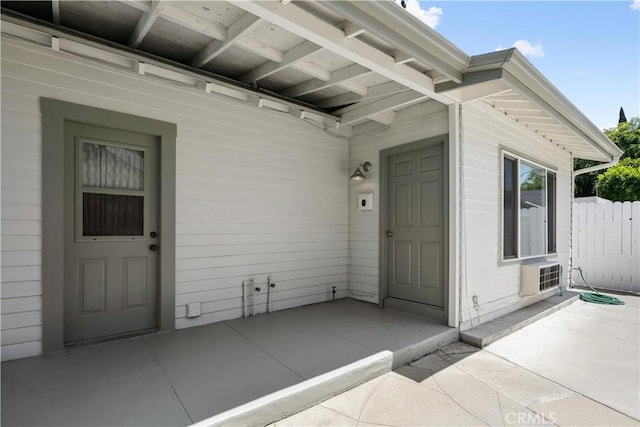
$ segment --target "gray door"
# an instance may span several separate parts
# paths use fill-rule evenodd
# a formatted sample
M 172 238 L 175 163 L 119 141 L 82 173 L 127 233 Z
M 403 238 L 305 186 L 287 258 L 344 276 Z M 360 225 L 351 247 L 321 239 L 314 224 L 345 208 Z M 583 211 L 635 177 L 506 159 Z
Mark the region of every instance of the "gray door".
M 388 192 L 387 233 L 388 237 L 387 248 L 388 296 L 444 308 L 444 229 L 444 172 L 443 143 L 434 146 L 388 157 Z
M 65 122 L 64 216 L 64 342 L 71 343 L 157 328 L 157 266 L 159 238 L 157 234 L 158 217 L 157 172 L 157 138 L 152 136 L 74 123 Z

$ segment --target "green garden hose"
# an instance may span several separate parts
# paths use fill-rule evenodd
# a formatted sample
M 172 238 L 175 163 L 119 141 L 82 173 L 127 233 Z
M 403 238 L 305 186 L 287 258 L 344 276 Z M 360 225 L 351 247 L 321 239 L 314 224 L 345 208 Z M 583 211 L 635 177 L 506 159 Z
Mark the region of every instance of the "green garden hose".
M 625 305 L 624 301 L 621 300 L 615 297 L 599 293 L 599 292 L 588 284 L 583 275 L 582 269 L 578 268 L 581 277 L 586 286 L 590 288 L 594 292 L 582 292 L 580 295 L 581 300 L 588 302 L 600 304 L 615 305 Z

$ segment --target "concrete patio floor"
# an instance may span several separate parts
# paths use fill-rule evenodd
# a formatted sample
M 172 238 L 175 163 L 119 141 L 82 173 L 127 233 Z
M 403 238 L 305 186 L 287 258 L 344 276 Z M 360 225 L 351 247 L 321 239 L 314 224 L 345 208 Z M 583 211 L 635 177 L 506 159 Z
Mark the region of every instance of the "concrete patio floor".
M 639 426 L 638 421 L 489 352 L 458 342 L 424 358 L 386 374 L 292 416 L 276 422 L 268 427 L 301 426 L 528 426 Z
M 385 350 L 393 351 L 393 366 L 400 366 L 457 339 L 458 331 L 427 319 L 351 299 L 346 299 L 181 330 L 171 334 L 153 335 L 74 349 L 58 354 L 50 354 L 2 363 L 2 426 L 9 426 L 99 426 L 176 426 L 187 425 Z
M 488 346 L 486 350 L 553 381 L 635 418 L 640 420 L 640 296 L 614 295 L 626 303 L 618 306 L 595 304 L 579 301 L 547 317 Z M 530 351 L 532 346 L 536 351 Z
M 640 360 L 638 350 L 640 311 L 640 298 L 636 296 L 622 296 L 626 306 L 602 306 L 579 301 L 500 340 L 482 350 L 457 342 L 434 353 L 292 416 L 276 422 L 274 426 L 319 426 L 323 425 L 358 426 L 523 425 L 593 426 L 640 426 L 638 407 L 640 403 Z

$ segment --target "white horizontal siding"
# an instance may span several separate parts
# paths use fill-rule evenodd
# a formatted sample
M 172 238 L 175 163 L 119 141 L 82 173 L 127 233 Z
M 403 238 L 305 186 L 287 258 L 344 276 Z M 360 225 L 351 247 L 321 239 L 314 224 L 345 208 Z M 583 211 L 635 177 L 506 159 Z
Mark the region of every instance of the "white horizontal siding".
M 448 133 L 448 108 L 436 102 L 428 102 L 404 110 L 398 113 L 396 122 L 386 127 L 363 125 L 354 129 L 354 134 L 350 144 L 350 173 L 361 163 L 368 161 L 372 163 L 372 170 L 366 174 L 367 179 L 361 182 L 350 182 L 349 201 L 349 261 L 349 290 L 353 298 L 377 303 L 379 296 L 379 183 L 379 154 L 381 150 Z M 358 193 L 374 192 L 373 211 L 359 211 L 357 205 Z
M 177 124 L 176 289 L 176 326 L 180 328 L 242 316 L 241 281 L 253 277 L 262 284 L 268 276 L 277 284 L 273 296 L 275 309 L 280 309 L 331 299 L 333 285 L 338 289 L 338 297 L 346 296 L 348 285 L 348 145 L 346 140 L 332 136 L 312 125 L 285 114 L 261 109 L 187 87 L 145 77 L 14 40 L 3 38 L 2 49 L 2 331 L 2 360 L 41 353 L 41 161 L 41 135 L 40 96 L 171 122 Z M 185 305 L 189 302 L 202 302 L 203 315 L 195 319 L 185 319 Z M 258 299 L 257 311 L 266 311 L 266 305 Z
M 501 160 L 501 149 L 506 149 L 553 168 L 557 168 L 557 257 L 549 256 L 563 265 L 563 281 L 567 270 L 570 238 L 571 163 L 570 154 L 480 101 L 462 106 L 462 153 L 464 213 L 463 218 L 464 235 L 462 243 L 465 263 L 461 267 L 466 274 L 461 282 L 462 291 L 461 318 L 464 327 L 470 326 L 469 320 L 473 318 L 473 325 L 532 301 L 537 297 L 522 298 L 518 295 L 520 282 L 520 262 L 501 262 L 501 255 Z M 478 295 L 480 310 L 476 311 L 471 300 L 473 295 Z

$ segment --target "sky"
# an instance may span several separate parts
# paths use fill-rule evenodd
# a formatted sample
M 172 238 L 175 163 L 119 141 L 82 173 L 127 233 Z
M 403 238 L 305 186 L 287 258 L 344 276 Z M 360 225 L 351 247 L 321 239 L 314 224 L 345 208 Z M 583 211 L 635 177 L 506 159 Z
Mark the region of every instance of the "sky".
M 476 55 L 515 46 L 570 100 L 599 128 L 604 129 L 616 126 L 620 107 L 624 108 L 627 118 L 640 117 L 640 0 L 574 1 L 507 1 L 407 0 L 407 10 L 418 17 L 469 55 Z

